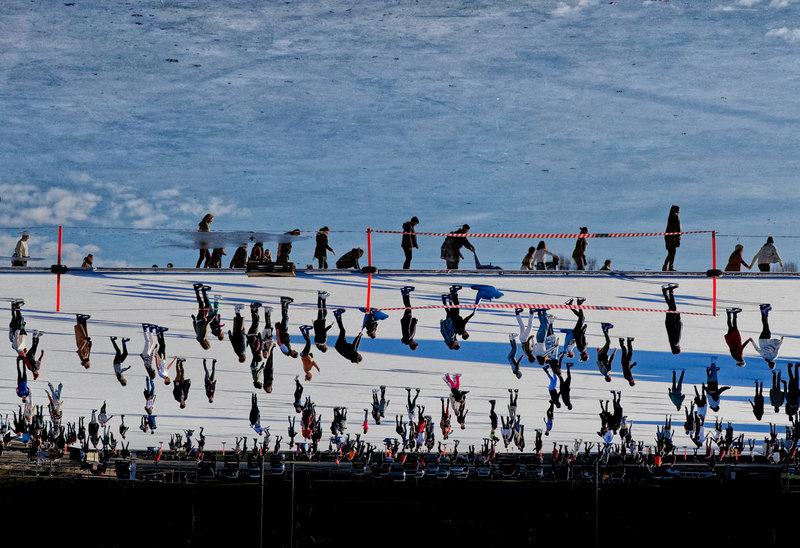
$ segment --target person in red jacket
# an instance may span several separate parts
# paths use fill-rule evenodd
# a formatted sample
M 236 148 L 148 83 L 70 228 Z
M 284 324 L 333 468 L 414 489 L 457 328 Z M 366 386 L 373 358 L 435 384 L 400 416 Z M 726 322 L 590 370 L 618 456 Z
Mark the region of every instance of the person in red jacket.
M 745 361 L 743 355 L 743 351 L 747 344 L 753 342 L 752 338 L 748 338 L 743 345 L 737 322 L 737 316 L 741 309 L 739 308 L 731 308 L 726 309 L 727 319 L 728 331 L 724 338 L 729 348 L 730 353 L 736 362 L 737 367 L 745 367 Z

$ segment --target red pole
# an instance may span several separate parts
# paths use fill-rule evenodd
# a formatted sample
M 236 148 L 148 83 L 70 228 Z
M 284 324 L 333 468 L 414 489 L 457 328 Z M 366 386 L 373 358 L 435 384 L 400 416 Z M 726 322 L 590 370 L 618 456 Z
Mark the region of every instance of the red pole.
M 717 285 L 716 287 L 717 278 L 715 275 L 712 279 L 713 294 L 712 301 L 712 314 L 716 317 L 717 299 Z M 716 239 L 715 241 L 716 231 L 712 231 L 712 267 L 715 271 L 717 269 L 716 252 Z
M 371 238 L 371 228 L 368 227 L 367 232 L 368 259 L 368 266 L 372 267 L 372 261 Z M 368 274 L 367 296 L 366 309 L 368 313 L 370 309 L 371 289 L 371 274 Z
M 60 267 L 62 258 L 62 248 L 63 230 L 63 226 L 59 226 L 58 235 L 58 259 L 57 263 Z M 56 312 L 60 312 L 60 302 L 61 288 L 60 284 L 61 280 L 61 276 L 60 272 L 57 276 L 57 295 Z

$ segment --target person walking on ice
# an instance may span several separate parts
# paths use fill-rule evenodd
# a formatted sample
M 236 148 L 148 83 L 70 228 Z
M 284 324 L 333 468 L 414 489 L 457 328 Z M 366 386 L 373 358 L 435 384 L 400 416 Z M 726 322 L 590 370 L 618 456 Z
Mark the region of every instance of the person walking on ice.
M 738 329 L 737 317 L 741 310 L 740 308 L 726 308 L 728 331 L 724 338 L 729 348 L 730 353 L 736 362 L 736 366 L 743 367 L 746 365 L 745 360 L 743 356 L 743 352 L 748 343 L 752 343 L 754 339 L 748 338 L 742 345 L 741 335 Z
M 753 346 L 756 350 L 767 363 L 771 371 L 775 369 L 775 362 L 784 339 L 782 335 L 780 339 L 772 339 L 768 319 L 768 315 L 772 307 L 768 304 L 761 304 L 760 307 L 762 326 L 762 331 L 759 337 L 758 343 L 752 341 Z

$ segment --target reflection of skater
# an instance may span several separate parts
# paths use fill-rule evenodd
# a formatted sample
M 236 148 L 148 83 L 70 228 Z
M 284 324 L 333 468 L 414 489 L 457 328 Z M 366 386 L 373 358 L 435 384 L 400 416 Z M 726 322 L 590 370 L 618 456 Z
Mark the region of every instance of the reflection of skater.
M 130 339 L 126 338 L 122 338 L 122 349 L 121 351 L 116 342 L 117 337 L 112 336 L 110 338 L 115 351 L 115 357 L 113 362 L 113 366 L 116 378 L 122 386 L 126 386 L 127 382 L 123 374 L 123 373 L 131 368 L 131 366 L 125 367 L 121 367 L 128 355 L 126 344 Z
M 209 244 L 205 242 L 200 242 L 201 247 L 199 253 L 199 257 L 195 268 L 200 268 L 205 261 L 204 268 L 208 268 L 211 255 L 207 247 Z M 213 220 L 213 215 L 209 213 L 205 215 L 199 224 L 198 232 L 210 232 L 210 224 Z
M 631 362 L 633 353 L 632 343 L 635 339 L 632 337 L 627 337 L 627 350 L 625 344 L 625 339 L 619 337 L 620 348 L 622 353 L 621 356 L 621 365 L 623 376 L 628 382 L 630 386 L 635 386 L 635 381 L 632 376 L 632 368 L 636 366 L 638 362 Z
M 762 325 L 762 331 L 759 337 L 758 343 L 752 341 L 753 345 L 756 350 L 768 364 L 771 370 L 775 368 L 775 363 L 782 343 L 785 338 L 775 339 L 771 338 L 771 333 L 768 320 L 768 315 L 771 307 L 768 303 L 760 305 Z
M 88 328 L 87 321 L 90 317 L 89 315 L 77 314 L 76 317 L 76 324 L 74 328 L 78 355 L 82 366 L 87 369 L 90 367 L 90 358 L 92 343 L 91 339 L 88 334 Z
M 742 344 L 740 333 L 738 329 L 737 318 L 738 314 L 742 310 L 739 308 L 730 308 L 726 310 L 727 317 L 728 331 L 724 338 L 729 348 L 730 353 L 736 362 L 737 367 L 745 367 L 745 361 L 743 355 L 743 351 L 747 344 L 753 342 L 752 338 L 749 338 Z
M 25 403 L 30 395 L 30 392 L 27 383 L 27 370 L 24 364 L 23 358 L 18 357 L 16 362 L 17 374 L 17 385 L 16 392 L 17 396 L 21 398 L 22 402 Z
M 454 284 L 450 289 L 450 294 L 442 294 L 442 301 L 445 306 L 448 317 L 451 321 L 455 333 L 464 340 L 469 339 L 469 334 L 466 330 L 466 325 L 475 314 L 476 309 L 469 315 L 465 317 L 461 316 L 459 307 L 460 303 L 458 297 L 458 291 L 462 287 Z
M 612 367 L 613 359 L 616 352 L 615 348 L 609 358 L 608 354 L 610 347 L 610 340 L 608 332 L 614 326 L 607 323 L 601 323 L 601 328 L 604 334 L 605 340 L 605 345 L 601 348 L 597 348 L 597 365 L 598 369 L 607 382 L 611 382 L 611 378 L 610 374 Z
M 277 343 L 282 353 L 287 356 L 294 358 L 298 357 L 297 351 L 291 348 L 291 338 L 288 331 L 288 321 L 289 317 L 288 312 L 288 307 L 294 300 L 289 297 L 282 296 L 280 299 L 281 303 L 281 322 L 275 325 Z
M 215 369 L 217 359 L 212 359 L 212 366 L 210 374 L 207 367 L 206 359 L 204 357 L 203 361 L 203 365 L 205 374 L 204 382 L 205 386 L 205 392 L 208 399 L 209 403 L 213 403 L 216 388 Z
M 346 309 L 337 309 L 334 313 L 339 329 L 339 335 L 335 344 L 335 348 L 339 354 L 353 363 L 359 363 L 362 361 L 362 357 L 358 350 L 363 332 L 361 332 L 354 338 L 352 343 L 347 342 L 346 331 L 341 316 L 345 313 Z
M 674 355 L 681 354 L 680 344 L 682 328 L 682 323 L 680 315 L 677 311 L 674 295 L 674 289 L 679 288 L 678 284 L 669 284 L 662 287 L 662 292 L 669 310 L 666 314 L 665 325 L 671 350 Z
M 679 217 L 680 207 L 674 204 L 670 210 L 667 224 L 665 232 L 672 234 L 664 236 L 667 255 L 662 270 L 665 271 L 674 271 L 674 262 L 676 250 L 680 245 L 681 238 L 681 234 L 674 234 L 682 232 L 681 222 Z
M 317 348 L 322 352 L 327 352 L 327 333 L 333 325 L 333 323 L 326 326 L 327 320 L 327 313 L 326 298 L 331 295 L 325 291 L 318 291 L 317 314 L 317 318 L 313 321 L 314 341 Z
M 730 386 L 719 387 L 718 380 L 718 375 L 719 367 L 716 366 L 716 357 L 712 357 L 712 362 L 710 367 L 706 368 L 707 375 L 706 388 L 706 392 L 709 406 L 713 411 L 718 412 L 720 407 L 720 397 L 723 392 L 730 389 Z
M 196 283 L 193 284 L 198 304 L 198 311 L 196 316 L 192 315 L 194 330 L 196 335 L 196 339 L 205 350 L 209 349 L 211 345 L 207 339 L 210 323 L 212 319 L 211 313 L 212 309 L 207 293 L 211 286 Z
M 522 374 L 520 367 L 520 363 L 522 359 L 523 355 L 522 354 L 518 357 L 516 357 L 517 349 L 516 340 L 515 342 L 516 334 L 511 333 L 509 337 L 511 348 L 507 358 L 512 368 L 512 371 L 517 378 L 521 378 Z
M 682 393 L 682 383 L 684 378 L 685 370 L 682 370 L 680 377 L 676 384 L 676 371 L 673 369 L 672 376 L 672 386 L 668 390 L 668 394 L 671 401 L 676 407 L 678 411 L 680 410 L 685 397 Z
M 402 344 L 407 345 L 413 351 L 418 347 L 418 343 L 414 339 L 416 331 L 417 319 L 413 317 L 409 293 L 415 289 L 413 286 L 407 286 L 400 289 L 405 310 L 401 319 L 401 326 L 402 336 L 401 340 Z
M 418 248 L 417 240 L 414 227 L 419 223 L 419 219 L 415 215 L 408 222 L 404 223 L 402 227 L 403 235 L 401 241 L 401 245 L 404 252 L 405 258 L 403 269 L 410 269 L 412 258 L 412 248 Z
M 453 231 L 451 236 L 447 236 L 441 247 L 441 259 L 446 260 L 446 269 L 458 269 L 460 260 L 463 259 L 460 248 L 465 247 L 474 252 L 474 248 L 467 239 L 465 235 L 469 232 L 470 226 L 465 223 L 461 228 Z

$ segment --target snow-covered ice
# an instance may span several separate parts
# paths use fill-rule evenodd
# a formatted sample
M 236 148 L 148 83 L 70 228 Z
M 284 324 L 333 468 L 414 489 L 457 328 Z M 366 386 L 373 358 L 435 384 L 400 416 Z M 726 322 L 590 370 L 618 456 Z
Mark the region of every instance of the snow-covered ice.
M 209 293 L 222 295 L 220 310 L 227 330 L 232 325 L 233 304 L 257 301 L 273 306 L 278 316 L 280 296 L 295 298 L 290 310 L 290 331 L 296 350 L 301 339 L 298 327 L 315 319 L 317 290 L 329 291 L 329 308 L 346 307 L 343 319 L 350 339 L 360 330 L 363 316 L 357 308 L 365 306 L 367 277 L 358 273 L 337 271 L 300 271 L 295 278 L 248 278 L 241 271 L 181 270 L 102 270 L 72 271 L 62 277 L 61 312 L 55 312 L 56 276 L 46 271 L 0 271 L 0 288 L 8 317 L 12 299 L 23 298 L 27 328 L 44 331 L 40 346 L 46 351 L 39 380 L 28 380 L 36 404 L 46 404 L 46 382 L 63 383 L 64 420 L 74 422 L 107 400 L 115 433 L 122 413 L 126 416 L 132 449 L 168 441 L 170 433 L 204 427 L 209 448 L 218 448 L 240 436 L 254 436 L 248 421 L 252 385 L 248 364 L 239 364 L 228 341 L 211 340 L 212 348 L 204 352 L 194 338 L 191 316 L 197 309 L 192 283 L 201 282 L 213 287 Z M 743 338 L 758 338 L 761 328 L 758 304 L 771 303 L 770 321 L 774 336 L 786 336 L 777 366 L 785 371 L 787 361 L 800 360 L 800 347 L 795 318 L 800 305 L 795 278 L 723 277 L 717 281 L 719 316 L 712 317 L 712 281 L 704 276 L 495 274 L 455 273 L 440 275 L 395 271 L 373 276 L 371 305 L 376 308 L 402 307 L 400 286 L 414 285 L 413 306 L 438 305 L 452 283 L 462 285 L 462 305 L 474 299 L 472 284 L 492 284 L 506 294 L 496 303 L 543 306 L 563 304 L 568 297 L 585 296 L 585 305 L 666 310 L 660 286 L 671 281 L 681 284 L 675 295 L 684 325 L 680 356 L 670 354 L 662 313 L 587 309 L 590 360 L 573 367 L 572 411 L 557 409 L 550 441 L 570 444 L 574 438 L 599 441 L 599 400 L 611 399 L 609 390 L 621 390 L 625 413 L 633 424 L 633 438 L 652 444 L 656 426 L 672 413 L 676 446 L 692 445 L 682 431 L 683 411 L 677 412 L 666 396 L 672 370 L 686 369 L 684 389 L 688 404 L 693 385 L 703 383 L 711 355 L 719 356 L 720 384 L 734 387 L 723 395 L 720 413 L 709 412 L 707 423 L 717 416 L 734 423 L 736 431 L 761 440 L 770 421 L 787 424 L 785 413 L 774 414 L 768 404 L 763 421 L 757 423 L 750 409 L 754 380 L 762 380 L 767 391 L 772 378 L 766 363 L 748 346 L 746 368 L 736 368 L 723 339 L 726 329 L 724 307 L 741 306 L 739 325 Z M 541 369 L 523 359 L 523 378 L 516 380 L 507 361 L 509 333 L 518 331 L 513 309 L 480 309 L 467 327 L 471 335 L 458 352 L 447 349 L 438 330 L 443 309 L 416 309 L 418 349 L 414 352 L 400 343 L 400 311 L 389 311 L 374 340 L 364 337 L 360 348 L 365 360 L 355 366 L 331 350 L 313 354 L 321 369 L 304 387 L 322 415 L 324 448 L 334 405 L 348 407 L 348 433 L 359 432 L 365 406 L 370 408 L 371 390 L 385 384 L 390 402 L 384 423 L 377 427 L 372 421 L 365 439 L 375 444 L 394 436 L 394 415 L 405 414 L 405 387 L 421 388 L 420 401 L 438 424 L 440 399 L 450 392 L 441 377 L 448 372 L 462 374 L 463 388 L 469 390 L 466 431 L 455 428 L 450 440 L 460 439 L 462 449 L 489 436 L 488 399 L 496 399 L 501 413 L 510 388 L 519 388 L 519 410 L 530 450 L 535 428 L 540 428 L 548 404 L 547 379 Z M 187 376 L 193 383 L 186 409 L 180 410 L 168 387 L 156 382 L 157 434 L 144 434 L 136 428 L 143 413 L 144 368 L 138 355 L 142 346 L 141 323 L 165 325 L 168 357 L 185 356 Z M 274 393 L 258 392 L 262 423 L 270 425 L 272 435 L 286 435 L 287 416 L 296 416 L 292 406 L 295 375 L 302 374 L 301 362 L 276 353 Z M 601 322 L 613 323 L 612 344 L 618 347 L 618 337 L 635 337 L 636 387 L 629 387 L 620 374 L 618 351 L 610 383 L 605 383 L 596 368 L 594 348 L 602 345 Z M 0 370 L 0 414 L 10 414 L 20 402 L 15 393 L 14 354 L 8 343 L 0 347 L 5 365 Z M 90 314 L 89 328 L 94 344 L 91 369 L 84 370 L 77 359 L 73 329 L 76 313 Z M 110 336 L 131 337 L 127 388 L 120 386 L 113 375 Z M 213 405 L 204 397 L 202 358 L 217 358 L 217 392 Z M 573 327 L 574 318 L 569 309 L 555 310 L 556 329 Z M 331 346 L 338 332 L 335 325 L 329 333 Z

